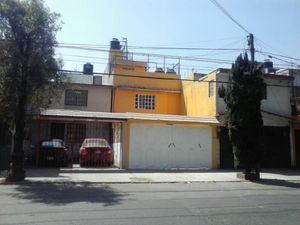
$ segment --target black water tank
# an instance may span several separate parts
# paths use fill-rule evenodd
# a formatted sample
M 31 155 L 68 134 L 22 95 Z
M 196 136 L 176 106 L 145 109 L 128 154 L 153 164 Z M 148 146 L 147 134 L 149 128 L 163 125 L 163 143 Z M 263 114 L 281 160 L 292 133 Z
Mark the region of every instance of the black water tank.
M 121 48 L 121 46 L 119 40 L 117 38 L 113 38 L 111 42 L 110 41 L 110 45 L 111 49 L 120 50 Z
M 265 60 L 264 63 L 264 68 L 273 68 L 273 62 L 269 60 Z
M 90 63 L 86 63 L 85 65 L 84 63 L 83 70 L 83 74 L 85 74 L 92 75 L 93 73 L 93 65 Z

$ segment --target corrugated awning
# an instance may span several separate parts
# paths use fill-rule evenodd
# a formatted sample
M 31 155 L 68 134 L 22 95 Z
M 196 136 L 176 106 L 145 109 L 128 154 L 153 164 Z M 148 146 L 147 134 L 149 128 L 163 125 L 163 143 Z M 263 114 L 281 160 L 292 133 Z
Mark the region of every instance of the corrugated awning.
M 103 112 L 82 111 L 78 110 L 56 109 L 47 109 L 40 112 L 39 118 L 44 119 L 49 119 L 54 118 L 56 119 L 61 118 L 70 119 L 93 120 L 99 120 L 115 122 L 123 122 L 129 120 L 141 120 L 156 121 L 177 122 L 198 123 L 209 124 L 213 124 L 217 125 L 219 122 L 216 117 L 192 117 L 181 115 L 172 115 L 156 114 L 134 113 L 125 113 Z

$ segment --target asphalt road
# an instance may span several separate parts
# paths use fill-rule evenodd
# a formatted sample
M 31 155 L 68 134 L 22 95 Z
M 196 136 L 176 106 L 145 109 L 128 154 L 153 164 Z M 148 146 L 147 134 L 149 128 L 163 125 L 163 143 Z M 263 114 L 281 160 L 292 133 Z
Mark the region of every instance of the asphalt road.
M 299 224 L 300 218 L 300 183 L 280 182 L 270 181 L 262 183 L 234 182 L 175 184 L 115 184 L 111 185 L 91 184 L 75 184 L 71 183 L 59 184 L 49 184 L 35 183 L 19 185 L 0 185 L 0 224 L 10 224 L 21 225 L 25 224 L 36 225 L 94 225 L 102 224 L 109 225 L 113 224 L 138 225 L 183 225 L 216 224 L 241 225 L 245 224 L 249 225 L 266 224 L 277 225 Z

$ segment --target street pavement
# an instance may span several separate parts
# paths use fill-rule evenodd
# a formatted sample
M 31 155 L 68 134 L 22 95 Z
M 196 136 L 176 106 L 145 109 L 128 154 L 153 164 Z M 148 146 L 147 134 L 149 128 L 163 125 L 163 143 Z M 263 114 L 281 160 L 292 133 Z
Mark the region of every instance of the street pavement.
M 237 171 L 231 170 L 175 170 L 162 170 L 158 171 L 152 170 L 123 170 L 111 168 L 80 168 L 77 164 L 72 168 L 38 168 L 26 169 L 26 181 L 31 182 L 67 182 L 82 183 L 86 182 L 95 183 L 174 183 L 213 182 L 239 182 L 244 180 L 237 178 Z M 263 170 L 261 173 L 261 178 L 271 180 L 294 181 L 300 181 L 300 170 Z M 4 182 L 4 171 L 0 177 L 0 184 Z
M 18 184 L 0 185 L 0 225 L 100 225 L 183 225 L 241 225 L 245 224 L 250 225 L 290 225 L 299 224 L 300 218 L 300 183 L 288 181 L 265 179 L 264 182 L 257 183 L 251 182 L 213 182 L 191 183 L 125 183 L 113 184 L 60 182 L 56 183 L 50 182 L 43 183 L 34 181 Z
M 159 224 L 174 225 L 184 224 L 189 225 L 239 225 L 243 224 L 252 225 L 264 224 L 281 225 L 299 224 L 300 218 L 300 170 L 263 170 L 261 174 L 261 180 L 257 182 L 251 182 L 243 180 L 237 178 L 237 171 L 230 170 L 172 171 L 157 171 L 127 170 L 91 168 L 82 168 L 75 166 L 71 168 L 26 169 L 27 177 L 25 182 L 17 183 L 4 183 L 3 172 L 0 181 L 0 225 L 94 225 L 98 224 L 111 225 L 155 225 Z

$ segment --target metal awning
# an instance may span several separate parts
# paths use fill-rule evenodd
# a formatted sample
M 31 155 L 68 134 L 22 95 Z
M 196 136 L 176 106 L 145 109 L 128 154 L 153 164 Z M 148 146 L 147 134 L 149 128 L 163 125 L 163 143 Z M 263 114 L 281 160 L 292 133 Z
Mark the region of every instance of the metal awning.
M 140 120 L 155 121 L 178 122 L 195 123 L 210 124 L 214 124 L 218 126 L 219 122 L 216 117 L 193 117 L 181 115 L 172 115 L 156 114 L 134 113 L 125 112 L 127 113 L 102 112 L 84 111 L 79 110 L 57 109 L 45 109 L 47 110 L 42 110 L 39 116 L 40 119 L 57 119 L 55 120 L 61 119 L 72 120 L 93 121 L 98 120 L 96 121 L 117 122 L 124 122 L 130 120 Z

